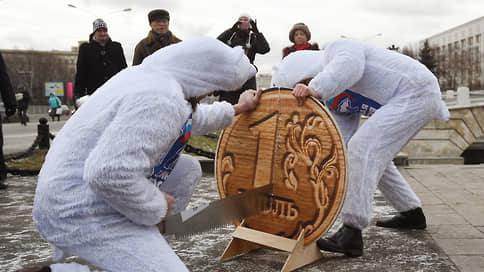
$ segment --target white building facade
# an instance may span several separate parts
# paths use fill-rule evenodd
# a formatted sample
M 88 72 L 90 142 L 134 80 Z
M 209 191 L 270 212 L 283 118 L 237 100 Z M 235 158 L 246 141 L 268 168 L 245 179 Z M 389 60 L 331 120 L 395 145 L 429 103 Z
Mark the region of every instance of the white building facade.
M 427 38 L 420 42 L 422 48 L 424 40 L 428 40 L 430 46 L 432 47 L 437 66 L 437 71 L 439 78 L 439 82 L 442 88 L 455 90 L 460 86 L 465 86 L 471 89 L 482 89 L 484 86 L 484 43 L 483 39 L 484 29 L 484 16 L 483 16 Z

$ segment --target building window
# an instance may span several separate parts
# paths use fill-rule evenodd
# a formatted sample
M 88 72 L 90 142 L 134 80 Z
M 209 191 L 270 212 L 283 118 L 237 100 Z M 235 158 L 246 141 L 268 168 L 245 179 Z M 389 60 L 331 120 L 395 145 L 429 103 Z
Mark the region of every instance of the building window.
M 479 35 L 476 35 L 476 42 L 479 43 L 481 42 L 481 34 L 477 34 Z
M 462 39 L 461 42 L 461 48 L 464 49 L 466 44 L 465 42 L 467 41 L 464 39 Z
M 471 46 L 473 45 L 473 37 L 469 37 L 468 40 L 468 45 Z

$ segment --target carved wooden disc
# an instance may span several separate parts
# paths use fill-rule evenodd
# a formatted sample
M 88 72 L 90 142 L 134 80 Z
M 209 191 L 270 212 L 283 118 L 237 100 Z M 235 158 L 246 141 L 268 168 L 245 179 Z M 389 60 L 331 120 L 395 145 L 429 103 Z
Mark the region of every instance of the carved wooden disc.
M 335 122 L 325 108 L 314 98 L 307 99 L 303 106 L 298 106 L 296 100 L 289 89 L 272 88 L 264 91 L 256 110 L 236 117 L 233 124 L 224 131 L 220 138 L 216 156 L 215 172 L 219 191 L 221 198 L 272 183 L 274 188 L 271 210 L 263 214 L 246 219 L 246 227 L 273 234 L 296 239 L 302 229 L 305 228 L 305 244 L 314 241 L 327 231 L 334 221 L 342 205 L 346 191 L 346 164 L 344 142 Z

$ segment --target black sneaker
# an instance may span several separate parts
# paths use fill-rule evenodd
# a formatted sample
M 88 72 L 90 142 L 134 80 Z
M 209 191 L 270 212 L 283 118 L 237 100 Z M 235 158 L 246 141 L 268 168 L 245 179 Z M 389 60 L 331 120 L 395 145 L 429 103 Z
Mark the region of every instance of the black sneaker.
M 379 220 L 376 222 L 376 226 L 381 227 L 401 229 L 425 229 L 427 225 L 426 224 L 426 219 L 421 208 L 420 207 L 415 209 L 404 212 L 402 212 L 395 216 L 389 219 L 385 220 Z
M 7 188 L 9 186 L 2 180 L 0 180 L 0 190 L 3 190 Z
M 317 242 L 318 248 L 325 251 L 343 253 L 349 257 L 358 257 L 363 255 L 363 245 L 362 234 L 361 230 L 348 226 L 344 225 L 334 235 L 328 238 L 320 238 Z

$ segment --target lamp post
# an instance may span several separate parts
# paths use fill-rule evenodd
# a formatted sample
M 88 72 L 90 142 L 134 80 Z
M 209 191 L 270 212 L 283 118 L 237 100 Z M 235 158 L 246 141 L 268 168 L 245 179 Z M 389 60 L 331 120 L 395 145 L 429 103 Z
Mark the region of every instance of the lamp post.
M 67 4 L 68 7 L 70 8 L 74 8 L 82 11 L 94 16 L 94 17 L 99 18 L 96 14 L 88 10 L 83 9 L 78 7 L 75 5 L 71 4 Z M 107 13 L 100 17 L 104 17 L 111 14 L 122 12 L 129 12 L 133 10 L 130 8 L 124 8 L 124 9 L 112 11 Z
M 374 35 L 372 35 L 361 40 L 366 41 L 376 37 L 384 35 L 382 33 L 378 33 Z
M 355 40 L 367 41 L 371 39 L 379 36 L 383 36 L 383 34 L 382 33 L 378 33 L 364 38 L 357 38 L 349 37 L 344 35 L 340 35 L 340 38 L 354 39 Z

